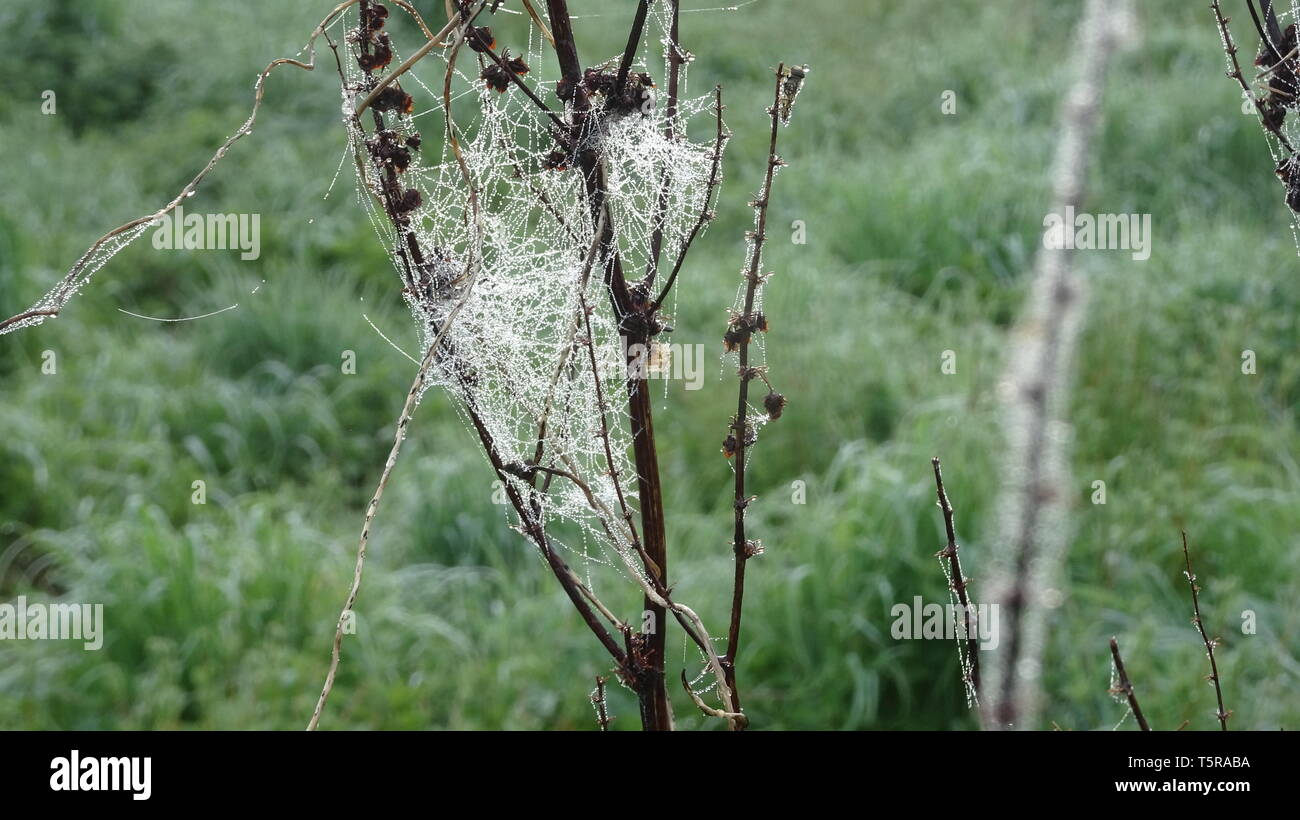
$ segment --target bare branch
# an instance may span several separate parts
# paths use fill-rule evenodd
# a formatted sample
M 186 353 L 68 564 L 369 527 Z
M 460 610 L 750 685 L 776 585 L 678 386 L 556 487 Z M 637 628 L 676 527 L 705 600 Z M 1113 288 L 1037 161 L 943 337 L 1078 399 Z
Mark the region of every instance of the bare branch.
M 1129 705 L 1142 731 L 1150 731 L 1150 728 L 1140 708 L 1132 685 L 1127 676 L 1119 650 L 1116 638 L 1112 637 L 1109 643 L 1119 682 L 1118 687 L 1111 693 L 1125 695 Z
M 745 482 L 749 424 L 747 420 L 749 383 L 754 375 L 749 366 L 749 344 L 751 332 L 760 325 L 754 313 L 755 298 L 762 280 L 760 271 L 768 208 L 776 169 L 782 162 L 776 153 L 779 128 L 778 112 L 785 75 L 785 67 L 782 63 L 776 70 L 774 98 L 769 112 L 771 121 L 768 156 L 764 181 L 760 195 L 754 203 L 755 221 L 750 258 L 745 276 L 745 293 L 742 313 L 738 320 L 746 330 L 738 342 L 739 386 L 736 414 L 733 418 L 729 440 L 734 440 L 734 504 L 733 548 L 734 560 L 732 605 L 727 641 L 726 664 L 728 686 L 738 711 L 741 703 L 736 682 L 736 661 L 739 650 L 747 559 L 761 552 L 758 544 L 747 539 L 745 518 L 750 499 L 746 496 Z
M 954 513 L 943 484 L 940 459 L 936 457 L 931 459 L 934 472 L 938 505 L 943 511 L 947 541 L 946 547 L 937 553 L 941 561 L 947 560 L 951 588 L 956 594 L 963 611 L 964 628 L 967 642 L 965 651 L 962 656 L 964 682 L 973 701 L 977 706 L 980 687 L 978 626 L 975 622 L 975 611 L 968 594 L 968 582 L 963 576 L 958 553 L 958 546 L 955 534 Z
M 1204 643 L 1211 669 L 1211 675 L 1207 677 L 1214 685 L 1218 707 L 1217 718 L 1223 731 L 1228 731 L 1227 722 L 1232 712 L 1225 709 L 1219 673 L 1214 651 L 1219 639 L 1210 639 L 1205 629 L 1199 606 L 1198 594 L 1200 590 L 1196 583 L 1196 576 L 1192 570 L 1186 532 L 1181 533 L 1186 566 L 1185 574 L 1189 584 L 1194 608 L 1193 621 Z
M 591 697 L 591 699 L 596 710 L 598 724 L 600 731 L 605 732 L 609 731 L 610 718 L 607 711 L 605 692 L 605 685 L 606 681 L 604 677 L 598 675 L 595 679 L 596 681 L 596 688 Z

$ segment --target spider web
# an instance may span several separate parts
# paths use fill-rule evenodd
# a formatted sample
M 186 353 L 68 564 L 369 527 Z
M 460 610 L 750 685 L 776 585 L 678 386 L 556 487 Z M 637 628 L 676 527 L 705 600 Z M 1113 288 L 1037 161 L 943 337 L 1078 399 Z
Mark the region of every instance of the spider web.
M 1300 53 L 1295 51 L 1296 39 L 1295 22 L 1300 19 L 1300 0 L 1291 0 L 1284 11 L 1282 2 L 1275 2 L 1278 28 L 1282 35 L 1282 42 L 1273 42 L 1274 36 L 1268 35 L 1267 44 L 1262 39 L 1254 50 L 1249 46 L 1259 35 L 1247 36 L 1242 44 L 1238 58 L 1242 63 L 1243 79 L 1252 85 L 1256 104 L 1243 100 L 1243 112 L 1281 117 L 1277 130 L 1283 138 L 1260 121 L 1263 132 L 1292 217 L 1291 227 L 1297 250 L 1300 254 L 1300 158 L 1282 142 L 1289 143 L 1290 149 L 1300 149 L 1300 78 Z M 1277 64 L 1284 70 L 1268 69 L 1273 57 L 1266 57 L 1270 45 L 1283 60 Z M 1267 30 L 1268 24 L 1264 10 L 1260 8 L 1260 22 Z M 1221 30 L 1220 36 L 1226 50 L 1230 47 Z M 1233 67 L 1229 59 L 1230 74 Z
M 400 181 L 421 195 L 408 225 L 397 229 L 384 210 L 380 177 L 369 157 L 367 142 L 375 136 L 351 115 L 367 87 L 355 35 L 349 37 L 342 97 L 343 120 L 357 161 L 357 196 L 388 251 L 421 338 L 423 354 L 439 345 L 428 384 L 447 390 L 474 434 L 487 433 L 506 465 L 533 465 L 544 424 L 540 466 L 579 478 L 581 483 L 551 474 L 530 483 L 525 474 L 502 476 L 531 504 L 539 523 L 568 522 L 579 528 L 578 545 L 556 544 L 577 556 L 590 582 L 593 566 L 606 564 L 628 579 L 645 575 L 621 512 L 616 478 L 634 512 L 636 472 L 628 457 L 625 345 L 611 311 L 603 274 L 611 248 L 598 249 L 581 170 L 547 168 L 547 157 L 557 149 L 552 118 L 514 85 L 493 91 L 479 76 L 494 61 L 463 46 L 455 56 L 449 94 L 444 98 L 447 59 L 426 58 L 398 81 L 416 99 L 410 114 L 387 113 L 385 125 L 401 142 L 423 131 Z M 664 108 L 647 95 L 640 109 L 625 113 L 595 94 L 587 138 L 598 150 L 606 166 L 606 198 L 617 251 L 630 281 L 646 267 L 662 212 L 662 259 L 675 260 L 705 203 L 714 147 L 685 138 L 690 120 L 711 109 L 712 97 L 689 98 L 683 65 L 673 139 Z M 572 114 L 559 107 L 553 84 L 530 81 L 545 60 L 542 37 L 531 26 L 522 56 L 532 71 L 521 78 L 563 120 Z M 404 252 L 412 239 L 432 259 L 431 289 L 412 282 Z M 657 3 L 646 26 L 658 31 L 667 73 L 668 19 Z M 352 13 L 345 24 L 354 32 L 359 19 Z M 612 464 L 604 446 L 607 427 Z M 616 68 L 619 55 L 602 65 Z M 393 67 L 403 59 L 394 48 Z

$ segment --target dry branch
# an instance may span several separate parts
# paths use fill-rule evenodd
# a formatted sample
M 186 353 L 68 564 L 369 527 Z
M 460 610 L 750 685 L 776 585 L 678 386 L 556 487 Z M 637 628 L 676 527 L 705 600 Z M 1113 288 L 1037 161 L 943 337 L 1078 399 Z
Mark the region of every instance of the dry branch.
M 963 612 L 963 624 L 966 641 L 965 651 L 961 654 L 963 678 L 969 697 L 969 703 L 978 704 L 980 687 L 978 627 L 975 610 L 968 593 L 969 582 L 963 575 L 958 552 L 958 545 L 955 534 L 954 513 L 943 483 L 940 458 L 934 457 L 932 461 L 936 485 L 937 502 L 943 513 L 947 540 L 946 546 L 936 554 L 940 561 L 948 561 L 947 573 L 951 590 L 955 593 Z
M 1123 694 L 1126 698 L 1131 709 L 1142 731 L 1150 731 L 1150 728 L 1140 708 L 1132 685 L 1127 676 L 1119 650 L 1116 638 L 1112 637 L 1109 643 L 1118 679 L 1118 687 L 1111 692 L 1115 694 Z
M 1182 543 L 1186 566 L 1185 574 L 1190 587 L 1194 611 L 1193 622 L 1201 637 L 1206 650 L 1212 673 L 1207 677 L 1213 684 L 1217 698 L 1218 710 L 1216 715 L 1222 731 L 1227 731 L 1227 722 L 1232 713 L 1225 708 L 1219 672 L 1217 666 L 1214 650 L 1219 641 L 1218 638 L 1210 639 L 1205 629 L 1199 606 L 1198 594 L 1200 589 L 1196 583 L 1196 576 L 1192 570 L 1186 532 L 1182 532 Z

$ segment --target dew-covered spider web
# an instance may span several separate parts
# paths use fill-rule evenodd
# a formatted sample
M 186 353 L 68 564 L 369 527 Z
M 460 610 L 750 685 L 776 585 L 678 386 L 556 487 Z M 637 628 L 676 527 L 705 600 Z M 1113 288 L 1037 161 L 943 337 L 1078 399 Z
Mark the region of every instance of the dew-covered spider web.
M 1247 14 L 1235 15 L 1236 19 L 1249 22 L 1249 29 L 1238 26 L 1239 52 L 1236 56 L 1242 74 L 1241 81 L 1251 89 L 1243 90 L 1242 113 L 1257 115 L 1273 160 L 1275 173 L 1283 188 L 1285 201 L 1292 213 L 1292 232 L 1300 254 L 1300 158 L 1296 156 L 1300 143 L 1300 51 L 1298 44 L 1296 20 L 1300 20 L 1300 0 L 1257 0 Z M 1230 42 L 1222 25 L 1220 34 L 1225 50 L 1230 51 Z M 1230 77 L 1237 69 L 1230 56 L 1228 61 Z
M 655 3 L 647 23 L 646 42 L 663 45 L 665 66 L 632 65 L 628 81 L 634 105 L 595 90 L 616 71 L 621 54 L 587 65 L 605 74 L 589 83 L 592 107 L 579 145 L 563 145 L 555 119 L 506 75 L 488 53 L 463 45 L 436 50 L 399 78 L 383 104 L 381 128 L 371 110 L 352 116 L 379 78 L 404 61 L 393 31 L 388 68 L 367 73 L 358 61 L 376 46 L 355 11 L 338 24 L 344 33 L 342 115 L 357 165 L 357 196 L 389 254 L 421 339 L 421 354 L 435 353 L 428 383 L 448 391 L 471 432 L 492 445 L 505 468 L 503 480 L 528 503 L 533 525 L 563 522 L 580 535 L 563 545 L 591 586 L 594 570 L 604 565 L 640 585 L 646 580 L 621 505 L 635 512 L 636 474 L 629 457 L 625 346 L 611 308 L 605 270 L 616 252 L 629 282 L 641 278 L 647 267 L 657 226 L 662 230 L 661 268 L 676 258 L 706 204 L 715 145 L 686 138 L 689 122 L 702 115 L 712 121 L 713 96 L 690 98 L 683 65 L 676 119 L 670 123 L 661 100 L 668 46 L 665 4 Z M 575 114 L 556 94 L 556 83 L 535 80 L 555 53 L 535 26 L 516 43 L 497 35 L 493 50 L 505 62 L 522 59 L 528 70 L 515 73 L 563 124 Z M 577 153 L 591 147 L 602 159 L 613 246 L 600 247 Z M 493 27 L 497 22 L 485 12 L 474 25 Z

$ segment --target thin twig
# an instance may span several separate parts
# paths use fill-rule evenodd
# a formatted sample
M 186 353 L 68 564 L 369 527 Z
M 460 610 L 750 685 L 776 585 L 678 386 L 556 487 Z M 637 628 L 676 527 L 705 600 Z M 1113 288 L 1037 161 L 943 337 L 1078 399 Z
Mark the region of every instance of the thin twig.
M 1129 705 L 1142 731 L 1150 731 L 1150 728 L 1140 708 L 1132 685 L 1127 676 L 1119 650 L 1116 638 L 1112 637 L 1109 643 L 1119 681 L 1119 686 L 1111 692 L 1125 695 Z
M 670 0 L 670 20 L 668 41 L 668 70 L 665 135 L 670 140 L 675 140 L 681 67 L 684 62 L 679 42 L 680 0 Z M 668 204 L 667 200 L 669 176 L 674 169 L 666 166 L 661 173 L 660 193 L 656 203 L 650 249 L 644 283 L 647 290 L 653 286 L 658 273 L 663 237 L 663 229 L 666 218 Z M 706 207 L 709 199 L 706 191 Z
M 1243 91 L 1254 104 L 1262 126 L 1276 137 L 1289 155 L 1295 154 L 1295 150 L 1286 136 L 1277 125 L 1274 125 L 1265 110 L 1262 100 L 1254 94 L 1245 78 L 1237 57 L 1238 49 L 1233 40 L 1228 25 L 1230 19 L 1223 16 L 1219 0 L 1211 0 L 1211 7 L 1214 12 L 1223 40 L 1224 46 L 1231 68 L 1226 74 L 1237 81 Z
M 721 172 L 721 162 L 724 149 L 729 136 L 725 129 L 722 113 L 725 109 L 722 100 L 722 86 L 717 84 L 715 91 L 716 132 L 710 173 L 700 211 L 678 254 L 672 270 L 659 294 L 652 303 L 650 311 L 651 315 L 660 308 L 668 296 L 675 282 L 693 242 L 703 227 L 715 217 L 715 212 L 711 206 L 722 179 Z M 658 261 L 652 257 L 652 268 L 646 279 L 647 285 L 653 284 Z
M 733 591 L 730 622 L 725 653 L 728 685 L 738 710 L 741 702 L 736 681 L 736 661 L 739 648 L 747 561 L 758 549 L 746 539 L 746 510 L 750 501 L 746 495 L 745 478 L 746 471 L 748 390 L 751 375 L 748 363 L 749 339 L 747 335 L 739 344 L 739 387 L 737 409 L 731 429 L 735 440 L 733 553 L 734 557 Z M 784 76 L 784 63 L 777 68 L 773 103 L 770 109 L 771 128 L 765 176 L 760 196 L 755 202 L 755 227 L 751 254 L 745 278 L 746 287 L 741 322 L 751 328 L 756 294 L 762 278 L 760 273 L 768 208 L 776 168 L 782 163 L 776 152 L 779 129 L 778 111 Z
M 605 732 L 609 731 L 610 719 L 607 710 L 605 691 L 605 685 L 606 681 L 604 677 L 597 675 L 595 679 L 596 681 L 596 689 L 592 696 L 592 701 L 595 707 L 597 715 L 597 719 L 600 731 Z
M 1182 534 L 1183 549 L 1186 565 L 1186 577 L 1190 586 L 1194 610 L 1193 621 L 1205 645 L 1211 668 L 1209 679 L 1214 685 L 1218 706 L 1217 717 L 1220 723 L 1222 731 L 1227 731 L 1227 722 L 1232 713 L 1225 709 L 1219 673 L 1215 656 L 1214 649 L 1218 642 L 1218 638 L 1211 640 L 1207 635 L 1199 607 L 1198 593 L 1200 588 L 1196 585 L 1196 577 L 1192 569 L 1185 530 Z
M 641 39 L 650 0 L 639 0 L 638 6 L 633 19 L 626 46 L 619 65 L 613 94 L 614 98 L 620 96 L 625 85 L 630 68 Z
M 396 426 L 394 440 L 374 494 L 367 507 L 360 536 L 354 570 L 354 577 L 338 621 L 331 654 L 331 660 L 323 688 L 306 730 L 313 731 L 318 727 L 320 718 L 334 683 L 341 657 L 341 647 L 346 623 L 352 611 L 359 593 L 367 551 L 370 528 L 401 450 L 413 412 L 423 391 L 428 374 L 437 354 L 438 346 L 434 344 L 429 346 L 410 388 Z
M 940 458 L 934 457 L 932 461 L 936 485 L 937 503 L 943 512 L 947 539 L 947 545 L 936 554 L 942 561 L 947 559 L 951 588 L 956 594 L 963 611 L 964 627 L 967 641 L 963 673 L 964 681 L 977 705 L 980 688 L 978 627 L 975 621 L 974 610 L 967 592 L 969 582 L 963 575 L 958 554 L 958 546 L 955 534 L 954 513 L 943 483 Z
M 291 65 L 311 72 L 315 67 L 315 42 L 342 12 L 359 0 L 345 0 L 328 13 L 312 32 L 304 49 L 309 53 L 306 62 L 292 58 L 279 58 L 270 62 L 259 74 L 255 83 L 253 104 L 246 120 L 231 136 L 220 145 L 203 168 L 180 191 L 172 200 L 152 214 L 135 218 L 109 231 L 93 243 L 74 264 L 57 285 L 28 310 L 0 322 L 0 335 L 9 332 L 12 327 L 30 319 L 38 319 L 31 327 L 58 315 L 76 293 L 83 280 L 109 260 L 96 260 L 98 252 L 117 237 L 157 221 L 171 212 L 196 191 L 199 185 L 226 154 L 235 142 L 251 133 L 264 98 L 266 80 L 275 69 L 282 65 Z
M 533 22 L 538 28 L 545 39 L 555 48 L 555 38 L 545 23 L 532 4 L 531 0 L 522 0 L 525 9 Z
M 680 679 L 684 689 L 694 704 L 706 715 L 728 720 L 740 729 L 748 728 L 748 719 L 743 713 L 726 711 L 709 706 L 692 688 L 688 681 L 684 670 L 682 670 Z

